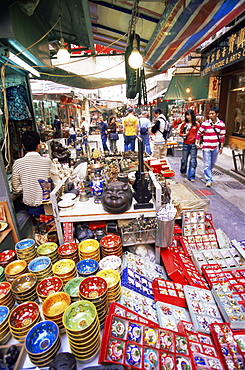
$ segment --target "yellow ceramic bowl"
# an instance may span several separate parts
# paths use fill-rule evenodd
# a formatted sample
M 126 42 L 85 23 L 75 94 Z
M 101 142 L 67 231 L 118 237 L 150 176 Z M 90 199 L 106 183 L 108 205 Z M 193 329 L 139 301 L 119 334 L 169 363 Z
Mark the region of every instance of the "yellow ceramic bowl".
M 58 249 L 58 245 L 56 243 L 50 242 L 46 242 L 48 243 L 41 244 L 37 249 L 37 253 L 41 255 L 53 255 L 57 250 Z
M 5 274 L 6 278 L 8 276 L 12 278 L 13 276 L 21 274 L 26 268 L 27 270 L 27 262 L 23 260 L 17 260 L 8 264 L 5 269 Z
M 93 253 L 97 251 L 98 251 L 99 247 L 99 242 L 97 240 L 93 239 L 86 239 L 78 244 L 78 250 L 82 253 Z
M 71 303 L 71 299 L 68 293 L 62 292 L 57 292 L 47 297 L 44 301 L 42 305 L 42 309 L 43 313 L 46 317 L 53 318 L 58 317 L 62 314 L 63 314 L 66 309 L 70 304 Z
M 109 290 L 117 285 L 120 281 L 120 274 L 115 270 L 110 269 L 106 270 L 102 270 L 97 273 L 96 276 L 99 276 L 105 279 L 107 283 L 108 287 L 108 291 Z
M 73 260 L 69 259 L 63 259 L 58 261 L 54 264 L 52 269 L 54 274 L 57 276 L 61 276 L 61 277 L 71 273 L 75 268 L 75 263 Z

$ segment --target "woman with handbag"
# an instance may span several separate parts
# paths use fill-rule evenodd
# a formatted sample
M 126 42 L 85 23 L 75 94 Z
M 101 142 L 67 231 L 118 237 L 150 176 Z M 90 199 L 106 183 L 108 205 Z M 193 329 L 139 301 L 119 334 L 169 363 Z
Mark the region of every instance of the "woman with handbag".
M 116 119 L 115 116 L 110 116 L 108 122 L 108 130 L 110 146 L 110 150 L 112 153 L 116 153 L 117 151 L 117 147 L 116 142 L 119 138 L 117 131 Z
M 198 130 L 200 126 L 196 119 L 194 111 L 192 109 L 188 109 L 185 113 L 185 122 L 182 123 L 180 127 L 180 136 L 184 138 L 182 152 L 181 166 L 180 171 L 182 176 L 186 175 L 188 164 L 188 159 L 190 155 L 188 172 L 187 177 L 188 175 L 188 180 L 194 182 L 195 180 L 195 175 L 197 164 L 197 147 L 195 143 Z

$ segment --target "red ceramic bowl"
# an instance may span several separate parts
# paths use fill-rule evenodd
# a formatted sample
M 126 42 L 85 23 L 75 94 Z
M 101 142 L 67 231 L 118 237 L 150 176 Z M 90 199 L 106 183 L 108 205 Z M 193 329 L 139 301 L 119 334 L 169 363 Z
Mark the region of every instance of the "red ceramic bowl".
M 45 297 L 49 296 L 51 294 L 58 292 L 62 289 L 63 285 L 63 282 L 61 278 L 57 277 L 48 277 L 50 278 L 46 278 L 40 282 L 37 286 L 37 291 L 38 295 Z
M 33 323 L 35 322 L 39 315 L 39 307 L 37 303 L 29 301 L 21 304 L 14 308 L 9 317 L 9 326 L 13 328 L 14 329 L 19 329 L 27 327 Z
M 13 250 L 6 250 L 0 253 L 0 263 L 7 263 L 12 261 L 16 259 L 17 259 L 16 252 Z
M 8 282 L 1 282 L 0 285 L 0 299 L 4 298 L 9 292 L 11 289 L 11 284 Z
M 114 248 L 121 244 L 121 240 L 120 236 L 111 234 L 105 236 L 100 240 L 100 244 L 102 245 L 102 247 L 110 248 Z
M 62 255 L 63 256 L 69 255 L 75 253 L 78 249 L 78 245 L 75 243 L 69 243 L 61 245 L 58 249 L 58 254 Z
M 107 290 L 107 284 L 106 280 L 100 277 L 94 276 L 93 276 L 85 278 L 80 284 L 79 287 L 79 293 L 84 297 L 90 299 L 95 299 L 99 298 L 105 294 Z

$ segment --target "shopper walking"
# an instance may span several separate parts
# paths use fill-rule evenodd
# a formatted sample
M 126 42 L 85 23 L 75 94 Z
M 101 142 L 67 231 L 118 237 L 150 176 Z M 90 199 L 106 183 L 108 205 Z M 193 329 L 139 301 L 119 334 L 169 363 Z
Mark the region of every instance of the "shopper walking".
M 22 143 L 23 147 L 26 152 L 25 156 L 16 160 L 13 165 L 12 174 L 12 186 L 13 194 L 18 194 L 23 191 L 23 203 L 25 204 L 27 212 L 32 216 L 38 218 L 42 214 L 44 214 L 44 207 L 41 203 L 43 198 L 43 192 L 38 180 L 42 179 L 46 181 L 51 177 L 50 171 L 52 162 L 50 158 L 43 157 L 39 154 L 41 146 L 39 134 L 35 131 L 26 131 L 22 136 Z
M 123 126 L 124 138 L 124 150 L 125 152 L 130 150 L 134 152 L 135 150 L 135 143 L 136 137 L 138 134 L 138 127 L 139 123 L 138 118 L 134 116 L 134 109 L 129 107 L 128 111 L 128 115 L 124 118 L 122 122 Z
M 161 109 L 157 108 L 156 107 L 153 111 L 153 115 L 155 118 L 155 124 L 151 127 L 151 132 L 156 135 L 154 136 L 153 157 L 160 159 L 166 157 L 167 153 L 167 139 L 164 138 L 163 134 L 166 126 L 167 120 L 167 119 L 162 113 Z
M 62 123 L 59 118 L 58 115 L 55 115 L 54 126 L 54 133 L 53 137 L 56 138 L 61 138 L 63 137 L 62 132 Z
M 98 118 L 99 124 L 101 137 L 103 149 L 104 151 L 108 151 L 109 153 L 109 149 L 107 145 L 107 134 L 108 126 L 106 122 L 104 121 L 102 116 L 99 116 L 99 120 Z
M 199 129 L 197 133 L 196 139 L 196 143 L 197 147 L 200 147 L 200 139 L 203 135 L 203 142 L 202 146 L 203 154 L 204 175 L 206 182 L 206 186 L 211 188 L 212 184 L 212 170 L 214 166 L 217 159 L 218 153 L 222 154 L 225 136 L 226 130 L 225 123 L 218 118 L 219 109 L 215 107 L 211 107 L 209 111 L 209 120 L 203 122 Z
M 70 123 L 69 130 L 69 135 L 70 135 L 67 141 L 67 145 L 71 145 L 72 141 L 75 148 L 76 146 L 76 132 L 74 123 Z
M 143 143 L 143 151 L 145 151 L 150 155 L 151 155 L 150 138 L 150 130 L 151 122 L 149 119 L 149 115 L 147 111 L 143 111 L 140 118 L 139 119 L 139 135 L 142 139 Z
M 115 116 L 110 116 L 108 122 L 108 131 L 110 146 L 110 150 L 112 153 L 116 153 L 117 151 L 117 141 L 119 138 L 117 131 L 117 127 L 116 120 Z
M 182 150 L 182 155 L 180 171 L 182 175 L 185 175 L 187 171 L 189 157 L 190 157 L 189 164 L 188 172 L 187 176 L 188 180 L 194 182 L 195 180 L 195 175 L 197 164 L 197 154 L 196 137 L 198 130 L 200 126 L 196 120 L 194 110 L 190 109 L 185 112 L 185 122 L 182 123 L 180 127 L 180 131 L 179 135 L 184 138 Z

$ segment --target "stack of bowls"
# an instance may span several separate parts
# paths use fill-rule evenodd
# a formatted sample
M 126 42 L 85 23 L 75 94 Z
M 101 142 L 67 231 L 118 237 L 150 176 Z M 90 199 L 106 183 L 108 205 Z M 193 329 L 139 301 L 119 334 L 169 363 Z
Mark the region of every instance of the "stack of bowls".
M 36 290 L 37 282 L 37 276 L 31 273 L 26 273 L 16 278 L 12 283 L 12 291 L 16 302 L 19 304 L 23 303 L 27 301 L 36 301 L 38 298 Z
M 33 239 L 24 239 L 15 244 L 15 248 L 17 255 L 18 259 L 23 260 L 24 260 L 28 263 L 38 256 L 37 255 L 37 254 L 35 242 Z
M 72 259 L 76 264 L 79 260 L 78 251 L 78 245 L 75 243 L 68 243 L 61 245 L 58 249 L 58 253 L 59 259 Z
M 72 303 L 66 310 L 63 316 L 63 323 L 65 327 L 71 351 L 78 360 L 86 362 L 92 361 L 97 354 L 100 348 L 100 325 L 97 312 L 95 306 L 91 302 L 82 300 L 77 302 Z
M 100 260 L 100 248 L 99 243 L 97 240 L 93 239 L 86 239 L 78 244 L 78 248 L 79 258 L 80 260 L 87 259 L 93 259 L 97 261 L 98 263 Z
M 100 270 L 104 270 L 113 269 L 119 272 L 120 276 L 122 272 L 122 261 L 120 257 L 113 255 L 110 256 L 107 256 L 102 259 L 99 263 L 99 268 Z
M 108 291 L 107 282 L 103 278 L 95 276 L 85 278 L 80 284 L 79 289 L 79 296 L 81 300 L 86 300 L 92 302 L 96 308 L 101 328 L 104 326 L 105 319 L 108 313 L 108 309 L 107 292 Z
M 51 263 L 53 264 L 58 261 L 59 258 L 58 253 L 58 246 L 56 243 L 50 242 L 46 242 L 48 243 L 41 244 L 37 249 L 37 255 L 41 257 L 42 256 L 46 256 L 50 258 L 51 259 Z
M 11 288 L 11 283 L 7 282 L 1 282 L 0 285 L 0 305 L 5 306 L 7 306 L 10 310 L 14 307 L 15 303 L 14 297 Z
M 64 331 L 64 326 L 62 320 L 63 315 L 66 309 L 70 304 L 71 303 L 71 299 L 68 293 L 62 292 L 58 292 L 51 295 L 45 299 L 42 305 L 42 309 L 43 315 L 46 320 L 50 320 L 54 322 L 58 325 L 60 332 Z
M 1 265 L 0 268 L 0 282 L 6 281 L 5 280 L 5 278 L 4 269 Z
M 95 275 L 101 277 L 106 280 L 108 287 L 108 304 L 119 300 L 121 296 L 121 285 L 120 274 L 116 271 L 112 269 L 108 270 L 102 270 L 100 271 Z
M 19 276 L 23 274 L 28 272 L 27 263 L 26 261 L 22 260 L 17 260 L 8 264 L 5 269 L 5 277 L 7 281 L 11 283 Z
M 9 312 L 9 308 L 6 306 L 0 306 L 0 345 L 3 345 L 7 343 L 10 338 L 11 334 L 11 332 L 8 323 Z
M 10 262 L 12 262 L 17 259 L 17 256 L 15 250 L 6 250 L 0 253 L 0 267 L 1 265 L 4 269 Z
M 26 336 L 30 329 L 37 323 L 42 320 L 41 319 L 38 303 L 28 301 L 21 304 L 14 308 L 9 317 L 8 322 L 12 335 L 16 340 L 20 342 L 24 342 Z
M 79 261 L 76 266 L 76 269 L 79 276 L 86 277 L 93 275 L 94 275 L 98 272 L 99 266 L 98 262 L 96 260 L 90 259 L 85 259 L 80 261 Z
M 37 277 L 38 282 L 42 281 L 45 278 L 49 277 L 53 275 L 52 270 L 52 269 L 51 259 L 48 257 L 43 256 L 45 257 L 38 257 L 33 260 L 28 264 L 28 268 L 30 272 L 36 275 Z
M 39 298 L 42 301 L 44 301 L 48 296 L 53 294 L 62 290 L 63 286 L 63 282 L 61 278 L 55 277 L 54 276 L 52 277 L 46 278 L 41 281 L 37 286 L 36 290 Z
M 67 259 L 63 259 L 58 261 L 53 265 L 53 272 L 54 276 L 56 276 L 62 279 L 64 285 L 71 279 L 75 277 L 76 277 L 76 272 L 75 263 L 73 260 Z
M 123 249 L 122 248 L 122 242 L 120 236 L 111 234 L 107 234 L 109 235 L 104 236 L 100 241 L 102 256 L 103 258 L 107 256 L 115 255 L 121 258 L 122 258 Z
M 81 277 L 77 277 L 70 280 L 66 283 L 64 287 L 64 291 L 70 295 L 71 301 L 72 302 L 74 302 L 79 300 L 79 286 L 81 282 L 85 278 Z
M 56 323 L 49 321 L 43 321 L 34 325 L 28 333 L 26 337 L 25 344 L 25 349 L 32 363 L 39 368 L 47 367 L 58 352 L 60 348 L 61 344 L 59 333 L 59 329 Z

